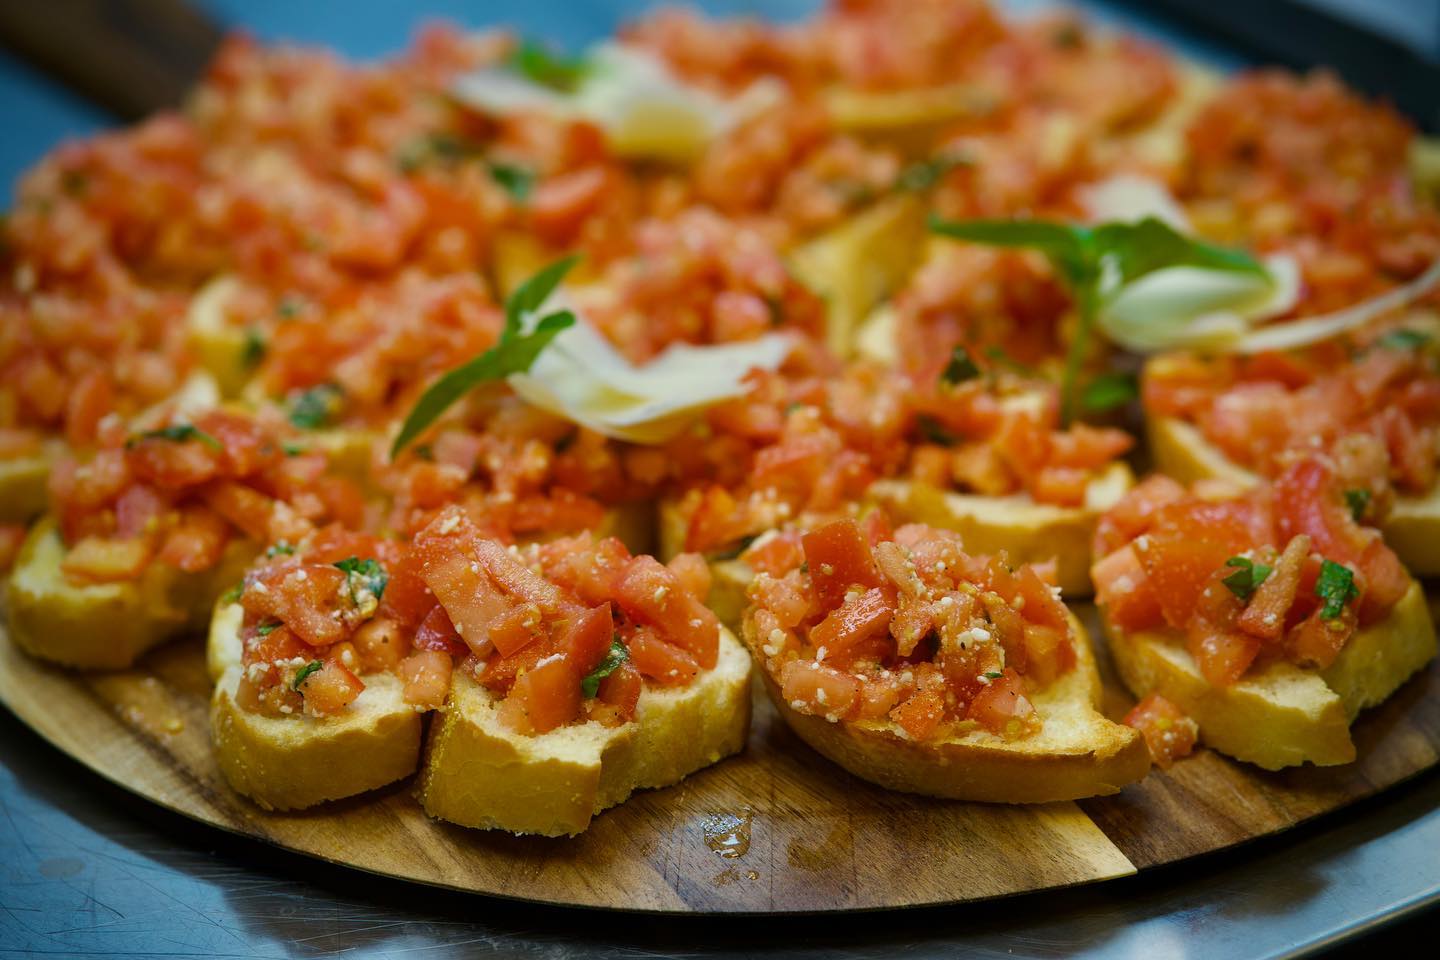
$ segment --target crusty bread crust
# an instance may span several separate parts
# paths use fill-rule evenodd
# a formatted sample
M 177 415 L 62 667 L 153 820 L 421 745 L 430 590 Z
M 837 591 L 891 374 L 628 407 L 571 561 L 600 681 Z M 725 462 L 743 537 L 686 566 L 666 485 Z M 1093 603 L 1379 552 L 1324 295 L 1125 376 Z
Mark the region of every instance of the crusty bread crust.
M 1232 462 L 1191 423 L 1174 417 L 1147 417 L 1147 431 L 1150 449 L 1157 469 L 1188 485 L 1200 479 L 1226 479 L 1246 488 L 1261 481 L 1256 474 Z M 1411 572 L 1421 576 L 1440 575 L 1440 484 L 1423 496 L 1398 496 L 1380 528 L 1386 542 Z
M 1135 482 L 1128 465 L 1116 462 L 1091 483 L 1085 506 L 1070 508 L 1037 503 L 1024 495 L 997 497 L 946 492 L 924 484 L 888 480 L 872 484 L 868 496 L 889 510 L 897 521 L 917 522 L 961 533 L 965 550 L 973 554 L 994 554 L 1004 550 L 1014 564 L 1057 560 L 1057 582 L 1067 599 L 1088 596 L 1094 591 L 1089 574 L 1092 536 L 1098 516 L 1120 499 Z
M 0 460 L 0 523 L 25 523 L 45 512 L 48 504 L 48 481 L 51 464 L 63 446 L 59 441 L 48 441 L 40 451 L 30 455 Z
M 78 586 L 65 579 L 60 567 L 66 551 L 53 518 L 39 520 L 28 535 L 9 578 L 7 603 L 11 637 L 21 649 L 36 657 L 69 666 L 90 669 L 119 669 L 131 665 L 143 652 L 177 634 L 203 627 L 216 596 L 238 580 L 258 549 L 249 541 L 232 541 L 219 565 L 202 573 L 188 574 L 163 564 L 152 563 L 136 581 Z
M 819 716 L 797 712 L 785 701 L 774 678 L 762 670 L 767 692 L 789 727 L 815 750 L 855 775 L 888 788 L 939 797 L 988 802 L 1038 803 L 1112 794 L 1147 774 L 1150 764 L 1148 749 L 1137 730 L 1109 721 L 1097 711 L 1102 687 L 1085 629 L 1072 616 L 1077 656 L 1076 667 L 1031 698 L 1045 725 L 1035 736 L 1010 742 L 974 725 L 943 739 L 920 742 L 907 739 L 899 726 L 891 721 L 831 722 Z
M 1356 757 L 1348 727 L 1360 710 L 1383 701 L 1436 654 L 1436 634 L 1421 587 L 1415 582 L 1384 621 L 1357 632 L 1328 670 L 1306 670 L 1281 660 L 1262 667 L 1228 688 L 1214 688 L 1207 683 L 1180 638 L 1169 632 L 1128 633 L 1107 627 L 1110 654 L 1124 683 L 1137 698 L 1157 692 L 1174 702 L 1198 723 L 1202 741 L 1217 751 L 1271 770 L 1308 762 L 1320 766 L 1348 763 Z
M 423 716 L 403 700 L 403 683 L 390 673 L 365 676 L 366 689 L 344 712 L 327 718 L 263 716 L 241 708 L 234 699 L 243 668 L 232 665 L 216 685 L 211 704 L 211 734 L 217 764 L 232 788 L 263 808 L 281 810 L 299 809 L 372 790 L 406 777 L 417 769 Z
M 637 789 L 663 787 L 740 750 L 744 744 L 750 716 L 749 656 L 734 636 L 723 630 L 718 665 L 683 689 L 647 687 L 641 696 L 634 721 L 612 729 L 591 721 L 532 737 L 515 733 L 499 723 L 495 696 L 458 670 L 446 706 L 431 729 L 417 791 L 419 799 L 429 815 L 467 826 L 549 836 L 575 835 L 586 829 L 594 816 L 629 797 Z

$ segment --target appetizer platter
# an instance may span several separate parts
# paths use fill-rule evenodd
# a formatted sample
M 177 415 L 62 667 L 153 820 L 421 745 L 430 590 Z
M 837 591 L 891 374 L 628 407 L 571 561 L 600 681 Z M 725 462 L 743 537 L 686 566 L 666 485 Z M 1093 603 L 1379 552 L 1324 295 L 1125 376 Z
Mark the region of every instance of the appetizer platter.
M 821 911 L 958 902 L 1116 877 L 1280 831 L 1429 769 L 1440 757 L 1440 667 L 1424 577 L 1440 573 L 1440 147 L 1325 73 L 1220 75 L 1068 11 L 1013 18 L 979 0 L 842 0 L 793 25 L 658 9 L 587 49 L 568 53 L 507 31 L 425 27 L 405 53 L 377 65 L 232 36 L 181 111 L 52 151 L 22 181 L 0 237 L 0 555 L 6 572 L 0 701 L 52 743 L 111 780 L 180 813 L 332 861 L 428 883 L 545 902 L 659 911 Z

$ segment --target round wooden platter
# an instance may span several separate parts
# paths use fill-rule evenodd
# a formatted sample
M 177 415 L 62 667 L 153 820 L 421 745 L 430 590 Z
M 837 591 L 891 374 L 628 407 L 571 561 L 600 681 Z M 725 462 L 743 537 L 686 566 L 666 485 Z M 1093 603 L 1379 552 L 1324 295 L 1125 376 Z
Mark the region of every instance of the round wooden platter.
M 1241 843 L 1288 827 L 1379 791 L 1436 764 L 1440 749 L 1440 666 L 1433 664 L 1355 726 L 1359 760 L 1345 767 L 1266 773 L 1205 750 L 1108 798 L 1025 807 L 942 801 L 883 791 L 857 780 L 811 752 L 784 728 L 757 688 L 754 725 L 747 750 L 668 789 L 644 792 L 603 815 L 579 838 L 556 840 L 469 830 L 428 819 L 411 796 L 409 783 L 302 813 L 266 813 L 228 789 L 210 755 L 207 714 L 210 689 L 200 641 L 176 643 L 156 651 L 132 671 L 90 675 L 65 672 L 29 659 L 0 636 L 0 700 L 44 738 L 100 775 L 173 811 L 318 858 L 421 883 L 554 904 L 682 913 L 784 913 L 886 908 L 961 902 L 1103 880 Z M 1112 685 L 1107 709 L 1123 713 L 1128 698 Z M 1080 610 L 1097 637 L 1092 608 Z

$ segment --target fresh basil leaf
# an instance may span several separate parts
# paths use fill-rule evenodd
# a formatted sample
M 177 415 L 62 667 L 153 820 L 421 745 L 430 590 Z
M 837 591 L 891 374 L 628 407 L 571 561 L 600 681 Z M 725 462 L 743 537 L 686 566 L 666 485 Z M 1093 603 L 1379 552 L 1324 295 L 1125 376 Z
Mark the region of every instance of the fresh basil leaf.
M 931 189 L 950 172 L 958 167 L 973 164 L 972 159 L 964 154 L 953 151 L 942 151 L 928 159 L 909 165 L 902 170 L 896 179 L 894 186 L 895 190 L 922 193 Z
M 257 367 L 264 359 L 267 349 L 267 345 L 263 334 L 255 328 L 248 328 L 245 332 L 241 355 L 242 365 L 247 368 Z
M 145 440 L 155 439 L 179 443 L 197 441 L 217 452 L 224 450 L 221 443 L 213 436 L 191 424 L 182 423 L 143 432 L 129 439 L 126 444 L 127 448 Z
M 339 411 L 344 391 L 337 385 L 330 382 L 316 386 L 299 394 L 292 403 L 289 415 L 290 422 L 295 426 L 302 429 L 317 429 L 329 423 Z
M 1110 257 L 1119 269 L 1122 283 L 1128 284 L 1152 272 L 1172 267 L 1187 266 L 1213 270 L 1269 276 L 1267 269 L 1257 259 L 1242 251 L 1220 247 L 1185 236 L 1163 221 L 1153 217 L 1147 217 L 1135 223 L 1108 223 L 1094 228 L 1091 241 L 1094 252 L 1100 258 Z
M 1107 373 L 1099 376 L 1089 382 L 1082 393 L 1081 404 L 1086 411 L 1094 413 L 1106 412 L 1129 403 L 1139 395 L 1139 386 L 1135 375 L 1127 373 Z
M 916 417 L 916 427 L 927 441 L 944 446 L 953 446 L 960 442 L 960 438 L 951 432 L 937 420 L 929 415 L 921 414 Z
M 384 567 L 376 560 L 372 558 L 361 559 L 353 556 L 334 563 L 334 566 L 346 574 L 348 590 L 352 601 L 358 605 L 360 601 L 359 593 L 363 590 L 369 593 L 378 601 L 383 595 L 388 582 L 388 575 Z
M 740 538 L 733 546 L 716 551 L 707 555 L 709 560 L 716 562 L 727 561 L 738 559 L 758 538 L 760 534 L 752 534 Z
M 499 185 L 518 203 L 524 204 L 532 194 L 536 179 L 535 172 L 519 166 L 491 161 L 488 166 L 490 176 Z
M 573 92 L 584 78 L 589 69 L 588 59 L 583 56 L 571 57 L 556 53 L 537 41 L 526 39 L 521 42 L 511 56 L 510 65 L 514 70 L 537 84 L 562 92 Z
M 549 314 L 540 319 L 534 330 L 525 334 L 520 333 L 524 316 L 537 310 L 546 300 L 577 261 L 577 257 L 569 257 L 549 265 L 527 280 L 507 300 L 505 326 L 497 345 L 463 365 L 445 374 L 425 391 L 407 417 L 391 448 L 392 459 L 461 397 L 477 386 L 529 370 L 537 357 L 559 333 L 576 322 L 573 314 L 567 310 Z
M 991 246 L 1036 250 L 1044 254 L 1073 288 L 1097 282 L 1099 277 L 1099 259 L 1091 249 L 1091 231 L 1084 227 L 1037 220 L 975 220 L 954 222 L 946 221 L 932 215 L 930 221 L 930 231 L 952 238 Z
M 1234 572 L 1223 578 L 1222 582 L 1237 597 L 1242 600 L 1248 600 L 1258 587 L 1268 578 L 1272 568 L 1268 565 L 1255 562 L 1245 557 L 1235 556 L 1226 560 L 1226 566 L 1236 568 Z
M 596 668 L 581 680 L 581 693 L 583 698 L 592 698 L 597 695 L 600 682 L 611 674 L 629 659 L 628 649 L 618 637 L 613 638 L 610 648 L 605 657 Z
M 1430 343 L 1433 338 L 1429 333 L 1422 331 L 1402 328 L 1389 331 L 1376 340 L 1376 345 L 1386 349 L 1399 350 L 1416 350 Z
M 244 586 L 243 582 L 232 586 L 223 593 L 220 598 L 221 603 L 226 604 L 232 604 L 239 601 L 244 591 Z
M 1360 522 L 1366 513 L 1372 499 L 1371 491 L 1363 488 L 1344 490 L 1344 497 L 1354 520 Z
M 975 363 L 968 349 L 962 344 L 954 347 L 950 358 L 941 374 L 941 378 L 944 383 L 953 386 L 980 376 L 981 372 L 979 368 Z
M 277 620 L 271 620 L 258 625 L 256 629 L 257 634 L 262 637 L 266 637 L 274 631 L 283 625 L 281 621 Z
M 1350 568 L 1325 558 L 1314 588 L 1315 595 L 1324 601 L 1320 615 L 1323 620 L 1334 619 L 1340 615 L 1346 603 L 1359 596 L 1359 592 L 1354 582 L 1354 575 Z
M 1004 676 L 1003 672 L 991 671 L 987 671 L 982 675 L 988 680 L 994 680 L 1002 678 Z
M 298 671 L 292 684 L 292 689 L 299 691 L 302 684 L 307 679 L 314 673 L 322 669 L 323 663 L 319 660 L 313 660 L 304 666 Z
M 266 558 L 272 558 L 283 555 L 293 555 L 296 549 L 287 541 L 282 539 L 269 547 L 266 551 Z

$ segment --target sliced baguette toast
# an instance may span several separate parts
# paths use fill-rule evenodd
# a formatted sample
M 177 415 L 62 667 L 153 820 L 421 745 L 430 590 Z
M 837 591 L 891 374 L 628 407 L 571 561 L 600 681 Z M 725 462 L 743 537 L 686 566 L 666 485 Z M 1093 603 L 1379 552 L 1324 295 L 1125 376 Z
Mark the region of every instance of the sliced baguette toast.
M 1159 692 L 1198 723 L 1202 742 L 1220 752 L 1271 770 L 1308 762 L 1320 766 L 1348 763 L 1356 757 L 1349 727 L 1361 709 L 1380 703 L 1437 654 L 1436 635 L 1421 586 L 1414 582 L 1386 619 L 1354 634 L 1331 666 L 1321 672 L 1280 661 L 1256 669 L 1229 687 L 1213 687 L 1203 677 L 1180 637 L 1164 632 L 1127 633 L 1107 627 L 1108 649 L 1122 680 L 1137 698 Z
M 131 665 L 143 652 L 175 635 L 204 627 L 216 596 L 237 582 L 258 550 L 250 541 L 232 541 L 220 563 L 210 570 L 191 574 L 153 562 L 136 581 L 89 585 L 73 585 L 61 572 L 65 548 L 53 518 L 46 518 L 37 523 L 27 537 L 8 582 L 9 633 L 17 645 L 33 656 L 68 666 L 92 669 L 119 669 Z
M 52 440 L 43 444 L 41 449 L 28 455 L 0 460 L 0 523 L 25 523 L 45 512 L 48 504 L 48 481 L 51 464 L 64 446 Z
M 871 485 L 869 496 L 887 509 L 897 522 L 916 522 L 961 533 L 967 551 L 977 554 L 995 554 L 1003 550 L 1014 564 L 1057 560 L 1056 582 L 1067 598 L 1085 597 L 1093 592 L 1089 574 L 1091 541 L 1098 516 L 1115 503 L 1134 485 L 1134 476 L 1127 464 L 1113 463 L 1090 484 L 1083 507 L 1062 507 L 1036 503 L 1027 496 L 993 497 L 944 491 L 922 484 L 903 481 L 882 481 Z
M 1261 481 L 1258 475 L 1234 463 L 1193 424 L 1175 417 L 1147 417 L 1147 433 L 1155 468 L 1187 485 L 1202 479 L 1224 479 L 1243 487 L 1253 486 Z M 1386 542 L 1410 571 L 1419 576 L 1440 576 L 1440 484 L 1423 496 L 1397 496 L 1389 513 L 1379 526 Z
M 416 794 L 430 816 L 467 826 L 549 836 L 575 835 L 586 829 L 596 814 L 627 799 L 635 790 L 666 786 L 743 749 L 750 716 L 750 660 L 739 640 L 722 630 L 718 665 L 683 688 L 647 687 L 641 695 L 634 721 L 612 728 L 593 721 L 530 736 L 515 733 L 499 723 L 498 698 L 461 671 L 455 672 L 447 704 L 430 732 Z
M 1020 741 L 1006 740 L 977 726 L 942 739 L 918 742 L 906 738 L 899 725 L 890 720 L 834 722 L 791 708 L 768 671 L 760 670 L 772 702 L 791 729 L 812 748 L 855 775 L 888 788 L 938 797 L 988 802 L 1038 803 L 1112 794 L 1147 774 L 1151 758 L 1139 731 L 1107 720 L 1098 710 L 1102 688 L 1091 645 L 1082 625 L 1072 619 L 1076 665 L 1045 688 L 1027 695 L 1044 721 L 1041 731 Z
M 402 680 L 388 673 L 364 675 L 365 689 L 343 713 L 325 719 L 307 716 L 271 717 L 244 710 L 234 699 L 242 674 L 239 630 L 244 614 L 238 603 L 221 603 L 216 606 L 207 645 L 207 666 L 217 681 L 211 704 L 211 735 L 218 766 L 233 788 L 265 809 L 300 809 L 378 788 L 414 773 L 419 759 L 423 714 L 404 701 Z

